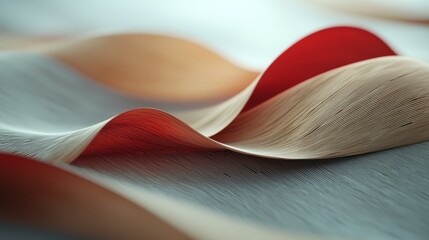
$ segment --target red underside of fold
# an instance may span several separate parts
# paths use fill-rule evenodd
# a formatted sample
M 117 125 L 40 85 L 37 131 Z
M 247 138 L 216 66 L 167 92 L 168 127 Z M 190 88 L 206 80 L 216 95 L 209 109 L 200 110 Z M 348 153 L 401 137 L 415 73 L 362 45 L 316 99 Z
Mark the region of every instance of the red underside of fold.
M 302 39 L 289 48 L 284 52 L 271 64 L 263 75 L 255 90 L 243 110 L 245 111 L 302 82 L 327 71 L 356 62 L 374 58 L 396 54 L 383 40 L 371 33 L 362 29 L 350 27 L 332 27 L 316 32 Z

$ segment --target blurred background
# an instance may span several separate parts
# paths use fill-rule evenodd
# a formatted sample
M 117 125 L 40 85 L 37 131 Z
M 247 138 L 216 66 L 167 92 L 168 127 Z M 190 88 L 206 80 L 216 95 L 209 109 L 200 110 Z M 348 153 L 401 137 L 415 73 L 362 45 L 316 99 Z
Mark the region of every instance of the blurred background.
M 72 1 L 60 0 L 0 0 L 0 47 L 4 48 L 19 47 L 31 41 L 45 41 L 69 36 L 92 35 L 123 32 L 141 32 L 156 33 L 181 37 L 201 44 L 239 64 L 249 68 L 262 69 L 284 50 L 296 41 L 310 33 L 329 26 L 344 25 L 363 27 L 379 35 L 401 54 L 411 56 L 429 62 L 429 0 L 368 0 L 352 1 L 330 0 L 224 0 L 212 1 L 190 0 L 76 0 Z

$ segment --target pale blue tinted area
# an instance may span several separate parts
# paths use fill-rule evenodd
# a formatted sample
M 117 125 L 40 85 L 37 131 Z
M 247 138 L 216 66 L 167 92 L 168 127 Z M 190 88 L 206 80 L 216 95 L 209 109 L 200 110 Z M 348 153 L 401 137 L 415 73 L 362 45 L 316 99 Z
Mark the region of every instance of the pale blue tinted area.
M 71 240 L 84 239 L 70 236 L 63 233 L 54 232 L 43 230 L 37 228 L 14 224 L 6 224 L 0 222 L 0 239 L 15 240 Z

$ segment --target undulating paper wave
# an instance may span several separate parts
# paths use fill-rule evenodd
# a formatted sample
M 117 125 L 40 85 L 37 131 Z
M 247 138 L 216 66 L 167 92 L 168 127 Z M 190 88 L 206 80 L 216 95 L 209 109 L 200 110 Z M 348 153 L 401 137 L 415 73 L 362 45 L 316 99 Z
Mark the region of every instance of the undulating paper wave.
M 138 106 L 139 100 L 115 95 L 111 92 L 100 93 L 95 102 L 91 102 L 91 90 L 81 90 L 68 98 L 79 98 L 82 104 L 64 110 L 72 117 L 45 117 L 50 114 L 48 109 L 46 114 L 22 115 L 23 109 L 14 109 L 14 103 L 1 105 L 3 113 L 1 129 L 2 140 L 1 147 L 2 152 L 13 153 L 51 162 L 70 162 L 80 156 L 142 151 L 157 151 L 227 149 L 238 152 L 266 157 L 290 159 L 304 159 L 338 157 L 366 153 L 429 140 L 428 120 L 429 74 L 429 65 L 409 58 L 397 56 L 389 46 L 376 36 L 364 30 L 348 27 L 334 27 L 317 32 L 303 39 L 282 53 L 274 62 L 243 90 L 226 100 L 208 106 L 183 109 L 161 108 L 159 104 Z M 23 92 L 13 90 L 15 95 L 29 94 L 35 102 L 25 102 L 28 106 L 44 104 L 47 100 L 55 108 L 61 107 L 61 94 L 71 89 L 76 82 L 67 80 L 69 84 L 58 90 L 48 86 L 47 82 L 33 83 L 42 88 L 35 94 L 30 90 Z M 117 114 L 103 121 L 84 123 L 84 119 L 103 111 L 103 104 L 114 104 L 118 98 L 123 105 L 110 109 L 133 109 L 125 112 L 104 111 Z M 46 60 L 64 71 L 76 71 L 85 73 L 85 69 L 68 62 L 67 55 L 55 54 L 49 55 L 57 60 Z M 83 75 L 68 72 L 75 81 L 87 81 Z M 40 123 L 37 127 L 28 125 L 32 120 L 20 121 L 26 117 Z M 26 84 L 1 78 L 3 84 Z M 55 130 L 47 131 L 51 125 L 63 125 Z M 94 86 L 95 95 L 104 86 Z M 54 74 L 47 74 L 45 78 L 55 78 Z M 50 88 L 59 94 L 48 93 Z M 27 75 L 26 81 L 31 81 L 31 75 Z M 96 77 L 91 80 L 104 82 Z M 97 108 L 86 107 L 85 103 Z M 99 41 L 109 41 L 108 37 Z M 64 65 L 54 62 L 63 61 Z M 70 101 L 64 107 L 70 107 Z

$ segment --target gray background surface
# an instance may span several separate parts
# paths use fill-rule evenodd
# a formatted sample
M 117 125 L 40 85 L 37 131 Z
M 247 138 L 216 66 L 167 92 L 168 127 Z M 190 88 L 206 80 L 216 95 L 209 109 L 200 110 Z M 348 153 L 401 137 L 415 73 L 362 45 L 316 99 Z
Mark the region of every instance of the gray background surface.
M 78 160 L 75 165 L 89 169 L 95 169 L 99 172 L 133 183 L 143 188 L 154 190 L 172 198 L 188 201 L 255 222 L 287 229 L 295 232 L 314 233 L 324 236 L 345 236 L 369 239 L 427 239 L 429 234 L 429 142 L 359 156 L 326 160 L 277 160 L 254 157 L 226 151 L 216 152 L 184 153 L 161 155 L 156 153 L 110 156 Z

